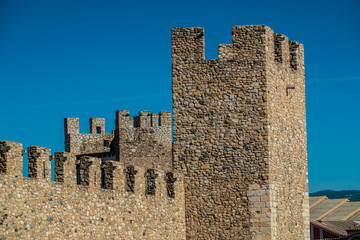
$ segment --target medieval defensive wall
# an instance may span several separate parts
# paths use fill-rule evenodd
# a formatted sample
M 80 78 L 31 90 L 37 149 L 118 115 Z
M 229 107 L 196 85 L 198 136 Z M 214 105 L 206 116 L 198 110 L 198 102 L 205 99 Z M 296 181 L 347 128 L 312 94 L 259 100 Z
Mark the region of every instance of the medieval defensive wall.
M 23 155 L 27 153 L 19 142 L 0 141 L 0 239 L 222 239 L 247 239 L 266 240 L 309 239 L 309 209 L 307 167 L 304 56 L 303 45 L 277 33 L 265 25 L 233 26 L 232 31 L 233 44 L 219 44 L 218 59 L 205 60 L 205 29 L 196 27 L 172 29 L 172 67 L 173 117 L 170 112 L 151 113 L 147 111 L 140 111 L 138 116 L 130 119 L 128 111 L 116 111 L 114 131 L 105 134 L 105 118 L 90 118 L 90 133 L 79 133 L 79 118 L 65 118 L 64 123 L 65 151 L 52 154 L 48 148 L 33 146 L 27 148 L 29 178 L 22 177 Z M 55 181 L 51 181 L 50 161 L 53 157 L 55 162 Z

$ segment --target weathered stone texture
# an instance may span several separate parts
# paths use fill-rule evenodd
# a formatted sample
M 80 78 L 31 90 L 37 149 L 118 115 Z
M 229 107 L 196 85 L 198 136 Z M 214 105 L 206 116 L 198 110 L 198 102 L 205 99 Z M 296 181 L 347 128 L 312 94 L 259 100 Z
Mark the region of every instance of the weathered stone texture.
M 158 176 L 155 181 L 156 192 L 153 196 L 146 193 L 146 168 L 137 166 L 133 167 L 138 171 L 135 178 L 134 192 L 126 192 L 126 186 L 125 166 L 115 161 L 110 161 L 113 169 L 112 176 L 112 189 L 105 189 L 101 187 L 101 159 L 88 157 L 83 157 L 77 160 L 74 154 L 63 152 L 55 153 L 55 162 L 61 161 L 63 167 L 62 172 L 64 177 L 61 182 L 57 177 L 55 183 L 48 178 L 42 178 L 40 174 L 33 178 L 23 178 L 21 174 L 22 168 L 22 144 L 6 141 L 1 141 L 0 146 L 7 147 L 4 160 L 8 167 L 6 173 L 0 174 L 0 239 L 152 239 L 185 239 L 185 217 L 183 189 L 183 179 L 180 174 L 174 173 L 178 180 L 174 186 L 176 194 L 176 198 L 168 197 L 166 182 L 166 172 L 159 170 L 153 170 Z M 50 155 L 48 149 L 37 147 L 31 147 L 41 151 L 39 158 L 47 159 L 46 166 L 50 165 Z M 81 182 L 77 182 L 76 165 L 81 164 Z
M 278 229 L 274 233 L 275 239 L 297 239 L 301 237 L 306 239 L 310 239 L 309 230 L 308 192 L 307 163 L 307 146 L 305 106 L 305 87 L 304 64 L 304 52 L 303 45 L 294 41 L 289 41 L 286 36 L 280 34 L 268 35 L 268 41 L 270 45 L 275 45 L 276 54 L 274 60 L 273 55 L 269 54 L 267 71 L 269 98 L 268 104 L 269 110 L 270 137 L 269 141 L 270 155 L 270 182 L 274 183 L 274 202 L 277 203 L 276 210 L 273 214 L 273 223 Z
M 233 44 L 219 44 L 219 60 L 204 60 L 204 32 L 202 28 L 177 28 L 172 31 L 173 120 L 173 162 L 175 169 L 181 170 L 185 175 L 185 186 L 187 239 L 304 239 L 308 237 L 307 171 L 303 56 L 302 45 L 294 42 L 283 41 L 277 34 L 275 42 L 272 30 L 264 25 L 257 26 L 236 26 L 232 28 Z
M 35 146 L 31 146 L 29 147 L 28 148 L 28 177 L 30 178 L 49 179 L 51 178 L 51 170 L 49 162 L 52 158 L 51 154 L 51 150 L 47 148 Z
M 158 114 L 151 114 L 147 111 L 140 111 L 138 116 L 134 118 L 134 127 L 128 111 L 117 111 L 115 123 L 115 139 L 114 143 L 116 156 L 116 159 L 128 165 L 141 165 L 148 168 L 171 170 L 172 168 L 172 153 L 171 130 L 171 112 L 162 111 Z
M 274 240 L 309 239 L 309 226 L 305 104 L 304 53 L 302 44 L 292 41 L 282 34 L 275 34 L 266 25 L 251 26 L 233 26 L 232 31 L 233 44 L 219 44 L 217 60 L 205 60 L 204 47 L 204 29 L 195 27 L 172 29 L 172 65 L 173 121 L 170 112 L 151 113 L 147 111 L 140 111 L 138 116 L 131 119 L 127 110 L 116 111 L 115 129 L 111 134 L 105 133 L 105 118 L 90 118 L 90 133 L 79 133 L 79 118 L 66 118 L 64 122 L 65 138 L 65 152 L 55 152 L 55 182 L 50 182 L 50 149 L 34 146 L 28 148 L 29 178 L 22 178 L 22 144 L 0 140 L 0 239 L 172 239 L 237 239 Z M 173 123 L 173 143 L 171 132 Z
M 79 133 L 79 118 L 65 118 L 64 122 L 65 140 L 65 151 L 73 153 L 77 155 L 86 154 L 90 154 L 97 153 L 100 157 L 101 154 L 106 155 L 106 153 L 110 152 L 110 147 L 114 137 L 114 133 L 108 134 L 105 133 L 105 119 L 101 118 L 90 118 L 90 134 Z

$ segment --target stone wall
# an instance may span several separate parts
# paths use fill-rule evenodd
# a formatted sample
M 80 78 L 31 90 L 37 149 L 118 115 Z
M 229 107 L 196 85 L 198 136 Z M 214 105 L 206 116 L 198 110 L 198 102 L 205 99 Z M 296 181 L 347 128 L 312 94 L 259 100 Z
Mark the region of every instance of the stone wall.
M 79 118 L 65 118 L 64 121 L 65 145 L 65 151 L 70 152 L 77 155 L 99 153 L 104 153 L 104 155 L 109 155 L 111 149 L 111 145 L 114 138 L 114 133 L 108 134 L 105 133 L 105 119 L 101 118 L 90 118 L 90 134 L 79 133 Z
M 109 168 L 109 166 L 103 166 L 99 158 L 84 157 L 77 159 L 73 153 L 61 152 L 55 153 L 56 168 L 57 176 L 63 175 L 62 179 L 56 176 L 56 182 L 52 182 L 49 175 L 38 174 L 32 178 L 22 178 L 22 144 L 14 142 L 0 141 L 0 160 L 6 167 L 6 171 L 0 174 L 0 239 L 155 239 L 185 239 L 185 217 L 183 189 L 183 179 L 179 173 L 173 173 L 176 178 L 173 185 L 175 196 L 169 196 L 168 188 L 167 172 L 154 169 L 156 176 L 154 183 L 156 190 L 154 195 L 148 194 L 147 185 L 147 169 L 141 166 L 132 166 L 135 172 L 133 192 L 127 191 L 127 167 L 115 161 L 108 161 L 103 164 L 112 166 L 112 188 L 103 187 L 103 168 Z M 36 156 L 36 172 L 43 172 L 39 163 L 45 162 L 48 169 L 50 165 L 50 149 L 38 147 L 31 147 L 32 156 Z M 77 172 L 81 173 L 80 182 L 77 178 Z M 78 172 L 77 165 L 81 165 Z
M 147 111 L 139 111 L 139 115 L 133 119 L 129 117 L 129 111 L 125 110 L 120 110 L 116 112 L 115 128 L 110 135 L 105 133 L 105 119 L 101 118 L 90 118 L 90 134 L 79 133 L 79 118 L 65 118 L 64 122 L 65 136 L 65 151 L 70 152 L 78 156 L 90 156 L 104 158 L 110 158 L 121 162 L 127 165 L 140 165 L 149 168 L 153 168 L 165 170 L 172 170 L 172 152 L 171 129 L 171 112 L 166 111 L 162 111 L 158 114 Z
M 149 168 L 154 168 L 168 170 L 172 170 L 172 153 L 171 130 L 171 112 L 163 111 L 158 114 L 151 113 L 148 111 L 140 111 L 138 116 L 134 118 L 134 122 L 129 116 L 129 111 L 116 111 L 115 130 L 115 144 L 117 149 L 113 151 L 116 153 L 117 160 L 126 164 L 139 165 Z
M 266 240 L 309 239 L 309 225 L 304 74 L 304 56 L 303 45 L 293 41 L 263 25 L 250 26 L 233 26 L 232 31 L 233 44 L 219 44 L 217 60 L 205 60 L 204 47 L 204 29 L 195 27 L 172 29 L 173 144 L 171 134 L 171 112 L 163 111 L 158 114 L 142 110 L 133 120 L 129 116 L 129 111 L 116 111 L 115 130 L 110 134 L 105 134 L 105 118 L 90 118 L 90 134 L 79 134 L 79 118 L 66 118 L 64 122 L 65 138 L 65 152 L 55 152 L 55 182 L 51 182 L 50 149 L 34 146 L 28 148 L 29 178 L 22 178 L 22 156 L 25 152 L 20 143 L 0 140 L 0 239 L 100 239 L 247 239 Z
M 308 235 L 307 176 L 304 81 L 304 70 L 301 63 L 303 57 L 301 44 L 290 42 L 290 47 L 279 48 L 279 41 L 274 41 L 273 31 L 265 26 L 236 26 L 232 28 L 233 44 L 219 44 L 219 60 L 204 60 L 204 30 L 200 28 L 176 28 L 172 30 L 173 123 L 173 154 L 174 168 L 185 173 L 185 195 L 187 239 L 305 239 Z M 282 130 L 276 128 L 285 121 L 292 134 L 279 138 Z M 289 94 L 293 94 L 293 82 L 299 84 L 294 97 L 289 101 Z M 296 148 L 296 155 L 288 154 Z M 291 102 L 291 106 L 283 107 Z
M 274 231 L 274 238 L 279 239 L 309 239 L 310 235 L 308 187 L 307 154 L 306 116 L 305 107 L 305 87 L 304 64 L 304 49 L 302 44 L 294 41 L 289 41 L 287 37 L 281 34 L 273 34 L 270 32 L 268 36 L 268 42 L 270 46 L 275 46 L 275 55 L 269 54 L 267 59 L 268 65 L 267 72 L 269 97 L 268 106 L 269 110 L 270 134 L 269 145 L 270 151 L 270 182 L 273 183 L 274 191 L 271 201 L 275 205 L 273 215 L 274 226 L 278 229 Z

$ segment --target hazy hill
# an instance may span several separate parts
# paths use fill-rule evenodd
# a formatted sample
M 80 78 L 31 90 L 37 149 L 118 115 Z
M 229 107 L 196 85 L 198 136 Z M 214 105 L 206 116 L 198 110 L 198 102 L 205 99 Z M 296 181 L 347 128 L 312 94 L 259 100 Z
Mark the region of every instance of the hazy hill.
M 331 199 L 334 198 L 347 198 L 352 201 L 360 201 L 360 191 L 358 190 L 346 190 L 338 191 L 328 190 L 325 190 L 316 192 L 308 194 L 311 196 L 327 195 L 326 196 Z

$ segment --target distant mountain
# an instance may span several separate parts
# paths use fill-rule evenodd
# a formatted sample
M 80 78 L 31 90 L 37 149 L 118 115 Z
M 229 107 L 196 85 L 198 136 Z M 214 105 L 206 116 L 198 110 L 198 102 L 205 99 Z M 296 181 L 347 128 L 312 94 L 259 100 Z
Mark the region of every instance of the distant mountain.
M 360 191 L 358 190 L 344 190 L 340 191 L 326 190 L 322 190 L 324 191 L 313 192 L 315 193 L 311 193 L 308 195 L 313 196 L 326 195 L 329 199 L 336 198 L 347 198 L 351 201 L 360 201 Z

